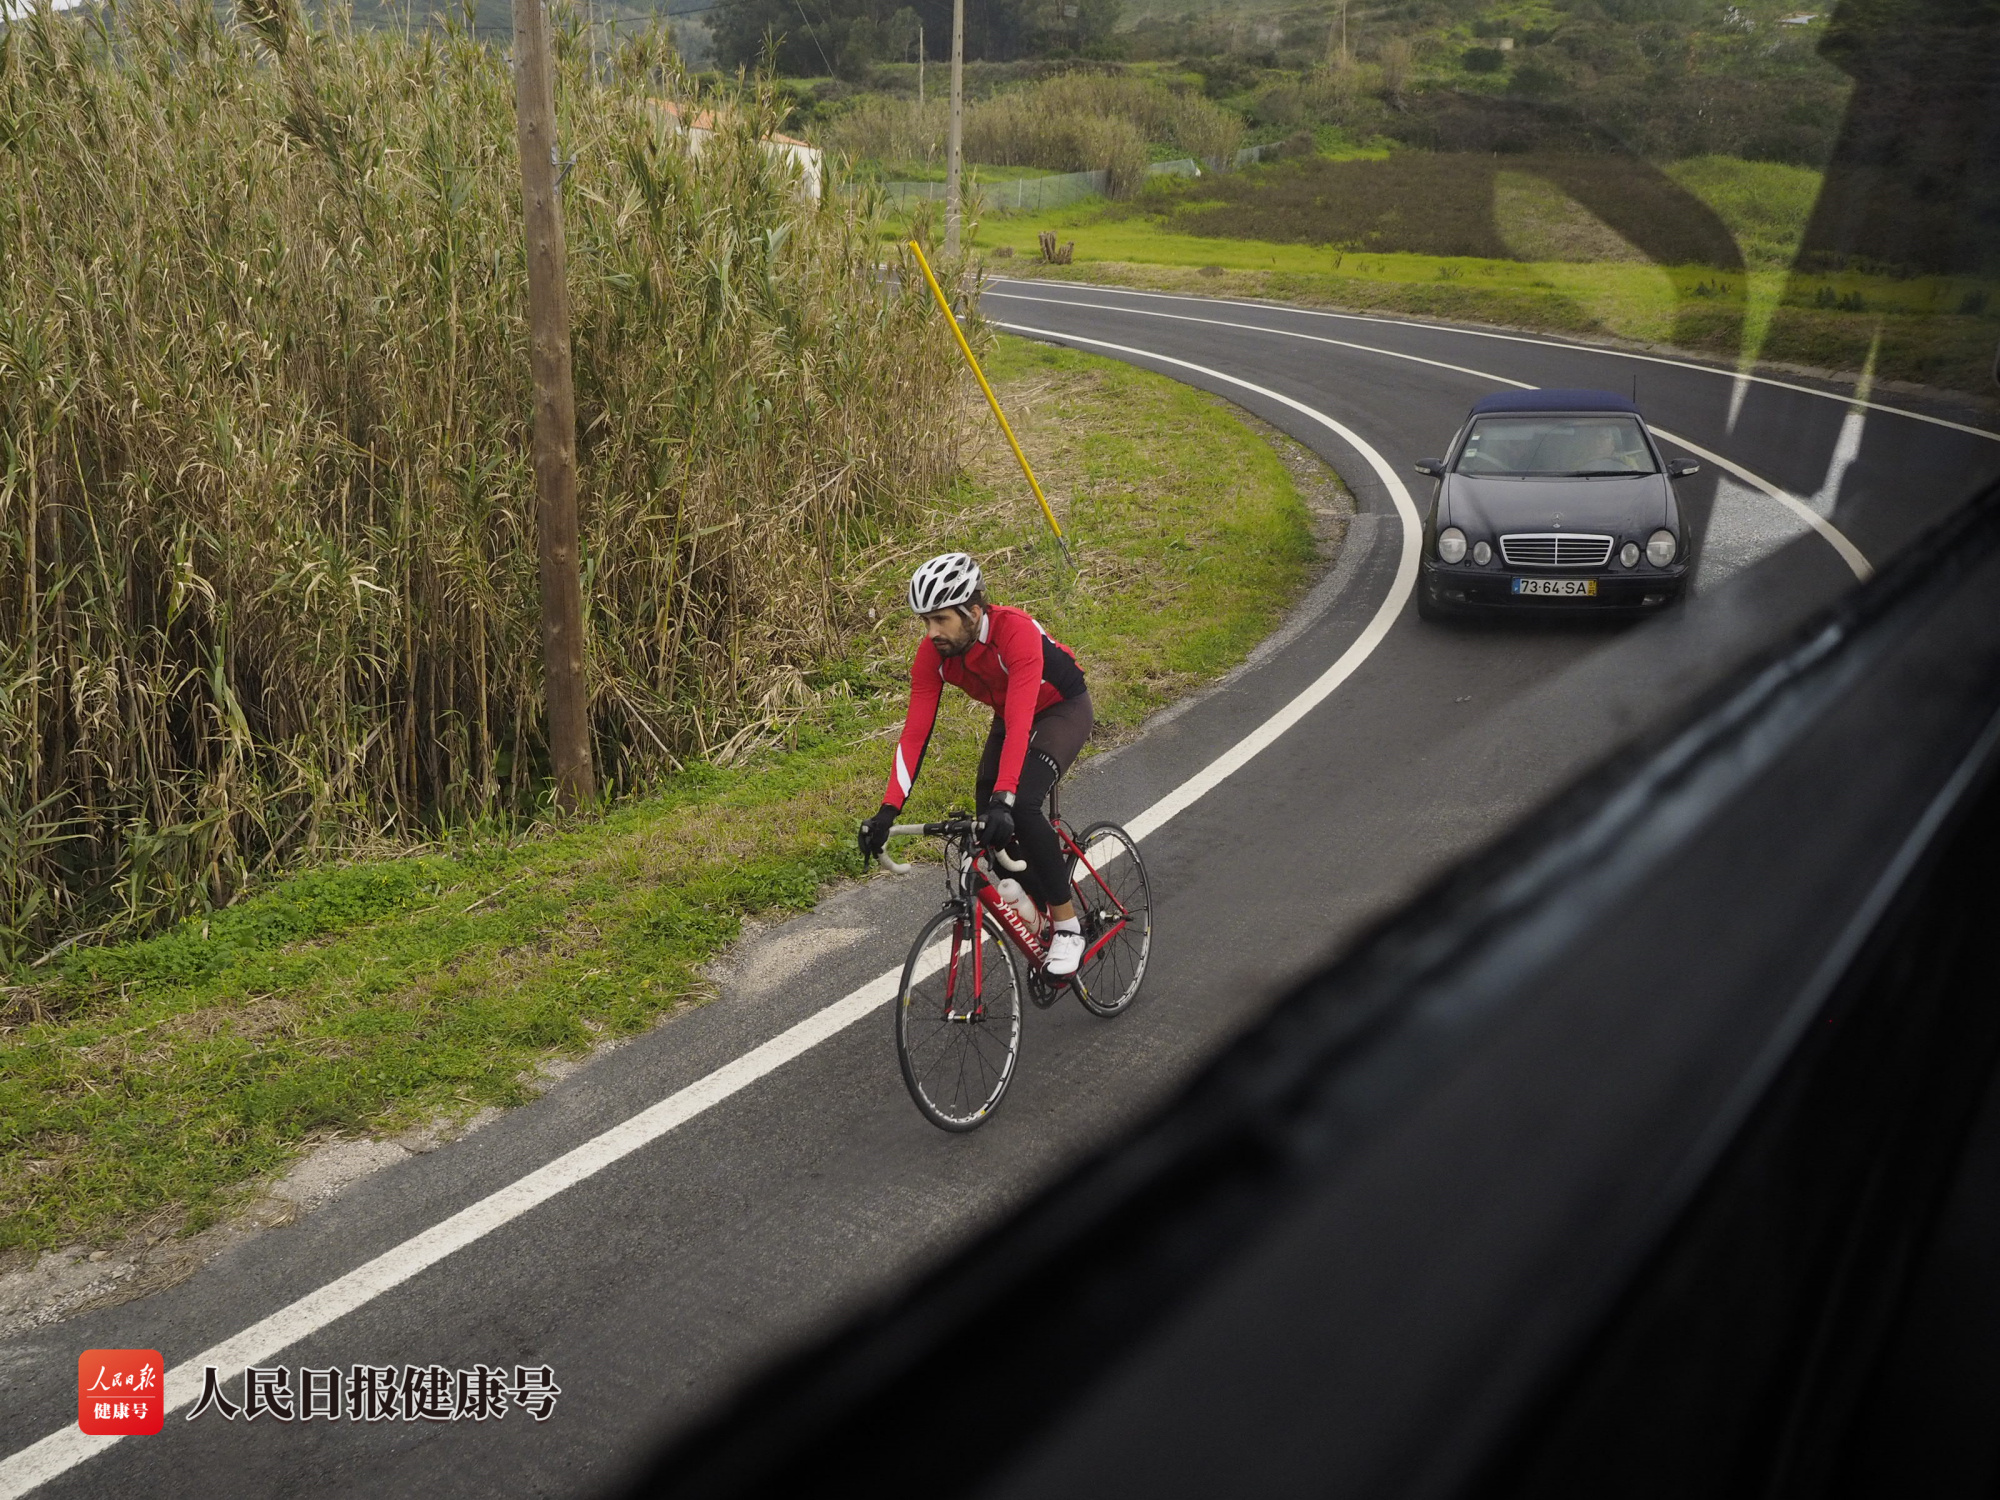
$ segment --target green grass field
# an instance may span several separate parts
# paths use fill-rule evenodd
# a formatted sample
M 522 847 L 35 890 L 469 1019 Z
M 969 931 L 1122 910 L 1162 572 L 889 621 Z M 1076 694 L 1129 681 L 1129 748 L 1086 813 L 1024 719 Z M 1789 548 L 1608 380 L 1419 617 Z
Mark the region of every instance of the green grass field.
M 530 1098 L 529 1069 L 644 1029 L 710 993 L 699 966 L 735 938 L 746 915 L 803 910 L 828 883 L 856 874 L 852 827 L 877 806 L 915 638 L 900 598 L 910 564 L 924 554 L 961 545 L 983 556 L 997 598 L 1029 606 L 1085 663 L 1105 743 L 1131 732 L 1149 712 L 1240 659 L 1298 594 L 1314 562 L 1308 515 L 1276 451 L 1216 399 L 1122 365 L 1001 339 L 990 365 L 1071 537 L 1080 572 L 1072 582 L 1057 564 L 1018 472 L 975 408 L 969 470 L 919 530 L 883 547 L 871 578 L 880 622 L 844 664 L 805 683 L 800 700 L 774 706 L 764 740 L 721 766 L 694 767 L 602 818 L 515 839 L 466 837 L 416 855 L 314 870 L 151 941 L 69 953 L 45 970 L 14 972 L 0 998 L 0 1252 L 201 1227 L 319 1138 L 382 1130 Z M 922 817 L 965 805 L 985 719 L 970 701 L 949 704 L 911 810 Z
M 1776 239 L 1740 274 L 1699 266 L 1660 266 L 1644 261 L 1534 261 L 1389 253 L 1171 232 L 1150 219 L 1099 202 L 1043 214 L 990 216 L 978 224 L 974 245 L 987 252 L 989 269 L 1061 279 L 1097 280 L 1171 290 L 1257 297 L 1575 334 L 1603 334 L 1751 363 L 1760 359 L 1853 373 L 1873 361 L 1876 376 L 1987 395 L 1995 343 L 2000 340 L 2000 287 L 1967 278 L 1873 276 L 1852 272 L 1797 274 L 1769 265 Z M 1043 268 L 1036 259 L 1036 234 L 1046 227 L 1076 245 L 1074 265 Z M 1014 251 L 1010 260 L 991 257 L 1003 245 Z
M 1851 271 L 1795 273 L 1789 269 L 1817 193 L 1820 174 L 1804 168 L 1712 157 L 1672 164 L 1665 174 L 1711 207 L 1736 242 L 1745 270 L 1652 263 L 1558 194 L 1542 190 L 1498 203 L 1501 234 L 1570 249 L 1561 259 L 1437 255 L 1187 232 L 1176 227 L 1201 200 L 1182 196 L 1122 203 L 1091 199 L 1054 211 L 987 214 L 971 238 L 991 271 L 1230 296 L 1246 296 L 1674 346 L 1743 363 L 1777 362 L 1936 386 L 1990 398 L 1992 361 L 2000 333 L 2000 283 L 1964 277 L 1899 277 Z M 1073 266 L 1048 268 L 1038 262 L 1037 235 L 1046 228 L 1075 245 Z M 1498 198 L 1512 185 L 1503 172 Z

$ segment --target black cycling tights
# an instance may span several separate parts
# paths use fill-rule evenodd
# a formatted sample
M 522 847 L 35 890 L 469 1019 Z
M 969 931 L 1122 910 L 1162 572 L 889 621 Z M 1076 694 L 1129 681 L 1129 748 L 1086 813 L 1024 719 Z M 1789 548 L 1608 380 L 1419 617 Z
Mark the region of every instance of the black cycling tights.
M 1088 693 L 1056 703 L 1035 717 L 1013 810 L 1019 848 L 1029 867 L 1021 877 L 1024 887 L 1046 907 L 1071 900 L 1067 864 L 1059 841 L 1042 807 L 1051 789 L 1079 753 L 1090 731 L 1093 715 Z M 992 793 L 1004 740 L 1004 727 L 996 715 L 982 755 L 977 778 L 977 805 L 983 812 Z

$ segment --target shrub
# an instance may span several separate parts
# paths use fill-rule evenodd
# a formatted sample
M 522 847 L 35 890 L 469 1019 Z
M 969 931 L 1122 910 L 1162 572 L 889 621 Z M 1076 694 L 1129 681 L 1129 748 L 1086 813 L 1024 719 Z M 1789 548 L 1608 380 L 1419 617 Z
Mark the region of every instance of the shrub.
M 1503 70 L 1506 60 L 1506 54 L 1498 48 L 1482 47 L 1466 48 L 1461 57 L 1462 66 L 1469 72 L 1480 74 L 1494 74 Z
M 967 160 L 991 165 L 1043 167 L 1053 172 L 1109 170 L 1112 196 L 1127 196 L 1143 182 L 1152 141 L 1210 160 L 1232 156 L 1242 140 L 1242 121 L 1192 92 L 1177 91 L 1150 79 L 1073 72 L 1001 92 L 967 106 L 962 144 Z M 945 152 L 949 105 L 939 100 L 920 110 L 910 102 L 878 97 L 861 103 L 829 123 L 821 132 L 822 142 L 853 157 L 885 162 L 941 160 Z
M 1528 97 L 1552 97 L 1563 93 L 1569 85 L 1569 76 L 1559 68 L 1538 60 L 1529 60 L 1516 68 L 1509 82 L 1510 90 Z
M 1379 44 L 1376 58 L 1380 73 L 1381 88 L 1385 97 L 1395 101 L 1400 100 L 1409 81 L 1415 61 L 1415 47 L 1407 37 L 1391 36 Z
M 0 572 L 0 957 L 96 922 L 140 923 L 226 901 L 250 871 L 308 849 L 532 807 L 544 765 L 523 242 L 512 86 L 506 57 L 461 30 L 418 38 L 309 26 L 293 0 L 264 0 L 253 30 L 219 21 L 207 0 L 136 0 L 87 23 L 43 12 L 0 36 Z M 952 364 L 919 291 L 883 296 L 871 224 L 835 203 L 812 205 L 756 141 L 775 121 L 768 94 L 725 110 L 720 132 L 692 158 L 652 96 L 679 87 L 657 37 L 627 44 L 602 85 L 573 51 L 558 79 L 574 333 L 588 693 L 599 766 L 628 782 L 707 753 L 802 687 L 802 673 L 843 640 L 846 558 L 950 466 Z
M 1308 128 L 1323 123 L 1350 123 L 1365 88 L 1377 70 L 1350 63 L 1315 70 L 1297 79 L 1274 84 L 1258 93 L 1251 111 L 1258 123 L 1286 129 Z
M 910 163 L 940 160 L 944 155 L 949 119 L 948 101 L 932 97 L 921 109 L 915 102 L 884 95 L 867 95 L 826 122 L 815 134 L 822 144 L 858 160 L 892 163 Z
M 963 144 L 968 159 L 998 166 L 1036 166 L 1060 172 L 1108 170 L 1108 194 L 1125 197 L 1143 182 L 1149 156 L 1146 137 L 1137 123 L 1124 115 L 1074 108 L 1053 108 L 1045 86 L 1000 94 L 967 111 Z

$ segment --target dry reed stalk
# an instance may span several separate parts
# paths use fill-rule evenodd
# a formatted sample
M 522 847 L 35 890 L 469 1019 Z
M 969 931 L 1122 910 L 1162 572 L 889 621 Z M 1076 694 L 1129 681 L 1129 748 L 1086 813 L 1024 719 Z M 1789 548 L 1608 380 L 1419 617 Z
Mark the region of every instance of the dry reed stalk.
M 306 20 L 295 0 L 245 0 L 241 25 L 220 20 L 205 0 L 135 0 L 86 17 L 41 14 L 0 31 L 0 762 L 0 959 L 20 959 L 69 933 L 124 930 L 227 900 L 252 871 L 308 853 L 531 808 L 543 783 L 523 262 L 507 61 L 456 26 L 414 38 Z M 756 140 L 778 123 L 769 91 L 697 99 L 656 34 L 628 41 L 597 88 L 573 36 L 558 47 L 577 372 L 588 680 L 599 763 L 628 786 L 769 718 L 768 690 L 841 649 L 852 560 L 953 468 L 954 369 L 924 302 L 876 276 L 874 227 L 850 199 L 811 204 Z M 723 129 L 694 157 L 656 106 L 662 96 L 721 112 Z

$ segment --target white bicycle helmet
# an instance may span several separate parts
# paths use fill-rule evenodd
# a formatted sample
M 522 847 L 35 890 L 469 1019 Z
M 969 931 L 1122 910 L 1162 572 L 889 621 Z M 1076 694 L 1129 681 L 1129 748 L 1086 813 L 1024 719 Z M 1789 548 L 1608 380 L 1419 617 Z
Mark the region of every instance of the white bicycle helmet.
M 981 586 L 981 570 L 970 556 L 961 552 L 941 554 L 922 564 L 913 575 L 908 589 L 908 601 L 913 612 L 922 615 L 966 604 Z

